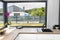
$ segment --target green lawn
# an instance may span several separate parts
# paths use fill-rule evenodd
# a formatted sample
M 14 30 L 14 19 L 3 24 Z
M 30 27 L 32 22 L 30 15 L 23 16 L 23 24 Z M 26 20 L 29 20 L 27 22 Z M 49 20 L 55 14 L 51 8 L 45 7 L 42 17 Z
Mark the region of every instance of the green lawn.
M 10 27 L 11 26 L 43 26 L 43 23 L 11 23 Z M 5 25 L 2 23 L 0 23 L 0 27 L 3 27 Z

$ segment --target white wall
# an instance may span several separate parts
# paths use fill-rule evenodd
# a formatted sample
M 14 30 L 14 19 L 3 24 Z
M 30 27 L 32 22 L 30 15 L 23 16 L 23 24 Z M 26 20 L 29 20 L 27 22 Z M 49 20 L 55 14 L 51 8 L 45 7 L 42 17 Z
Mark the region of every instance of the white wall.
M 47 27 L 50 28 L 51 28 L 55 25 L 59 23 L 59 0 L 48 0 L 48 4 L 47 13 Z

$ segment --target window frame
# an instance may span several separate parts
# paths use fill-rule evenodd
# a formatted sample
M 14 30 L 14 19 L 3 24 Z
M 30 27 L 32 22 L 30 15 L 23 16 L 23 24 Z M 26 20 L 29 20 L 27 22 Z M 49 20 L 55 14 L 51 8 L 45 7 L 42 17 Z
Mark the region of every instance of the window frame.
M 38 27 L 39 28 L 43 27 L 41 28 L 47 27 L 47 1 L 3 1 L 5 4 L 5 10 L 3 11 L 7 12 L 7 4 L 10 3 L 16 3 L 27 2 L 45 2 L 46 4 L 46 9 L 45 14 L 46 12 L 45 17 L 45 26 L 34 26 L 31 28 L 35 27 L 34 28 Z M 5 18 L 5 23 L 8 22 Z M 25 25 L 24 27 L 26 27 Z M 8 18 L 7 17 L 7 19 L 8 19 Z M 31 27 L 31 26 L 30 25 L 30 27 Z M 28 28 L 29 28 L 29 27 L 28 26 Z

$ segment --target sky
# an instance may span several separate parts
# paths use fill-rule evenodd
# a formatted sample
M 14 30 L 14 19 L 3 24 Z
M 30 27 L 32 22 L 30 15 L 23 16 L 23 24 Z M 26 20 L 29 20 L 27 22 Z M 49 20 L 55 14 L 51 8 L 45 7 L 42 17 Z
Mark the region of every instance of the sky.
M 14 5 L 15 5 L 21 8 L 25 7 L 25 11 L 26 10 L 34 8 L 38 8 L 45 7 L 45 2 L 26 2 L 24 3 L 10 3 L 6 4 L 9 6 L 7 7 Z M 4 3 L 0 2 L 0 8 L 3 8 L 3 4 Z
M 0 2 L 0 8 L 3 8 L 3 4 L 4 3 Z
M 27 2 L 25 3 L 8 3 L 8 7 L 14 5 L 15 5 L 21 8 L 25 7 L 25 11 L 26 10 L 34 8 L 38 8 L 45 7 L 45 2 Z

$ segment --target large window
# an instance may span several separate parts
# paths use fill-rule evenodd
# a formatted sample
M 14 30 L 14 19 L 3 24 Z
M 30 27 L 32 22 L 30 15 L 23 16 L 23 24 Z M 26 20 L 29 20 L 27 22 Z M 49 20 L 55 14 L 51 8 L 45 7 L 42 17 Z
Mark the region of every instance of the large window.
M 19 3 L 8 3 L 7 5 L 7 9 L 10 15 L 8 19 L 8 21 L 9 21 L 13 24 L 18 24 L 22 26 L 43 26 L 44 25 L 45 27 L 46 19 L 46 2 L 23 2 Z M 19 13 L 19 14 L 18 15 L 18 13 Z M 16 15 L 15 16 L 15 14 L 16 14 Z
M 0 28 L 3 27 L 4 27 L 4 18 L 3 7 L 3 2 L 0 1 Z

